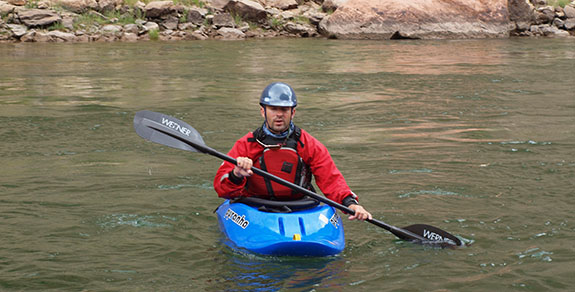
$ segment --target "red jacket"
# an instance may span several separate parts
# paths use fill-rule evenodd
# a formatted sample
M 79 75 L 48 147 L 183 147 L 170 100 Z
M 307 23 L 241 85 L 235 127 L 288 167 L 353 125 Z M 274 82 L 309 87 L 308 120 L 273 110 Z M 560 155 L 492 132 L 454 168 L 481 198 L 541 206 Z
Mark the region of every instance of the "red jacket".
M 300 140 L 304 146 L 298 143 L 297 147 L 297 151 L 306 165 L 310 166 L 313 175 L 316 183 L 326 197 L 336 202 L 341 203 L 344 198 L 350 195 L 357 199 L 355 194 L 352 193 L 343 176 L 334 163 L 326 147 L 320 142 L 304 130 L 302 128 Z M 224 162 L 218 170 L 214 180 L 214 187 L 219 197 L 228 199 L 243 196 L 249 196 L 245 188 L 247 179 L 244 178 L 241 184 L 236 184 L 229 180 L 229 173 L 233 170 L 235 166 L 228 162 Z M 253 160 L 261 155 L 265 148 L 257 143 L 247 141 L 253 137 L 253 133 L 250 132 L 238 140 L 233 147 L 227 154 L 233 158 L 242 157 L 247 157 Z

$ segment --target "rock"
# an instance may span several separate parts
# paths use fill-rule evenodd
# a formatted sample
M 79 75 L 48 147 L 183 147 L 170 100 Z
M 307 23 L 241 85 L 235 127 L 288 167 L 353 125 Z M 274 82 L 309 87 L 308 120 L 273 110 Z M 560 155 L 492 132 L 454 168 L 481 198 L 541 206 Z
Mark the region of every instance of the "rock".
M 178 28 L 177 29 L 181 31 L 191 30 L 196 28 L 196 25 L 192 23 L 188 22 L 184 23 L 182 23 L 178 24 Z
M 202 25 L 204 22 L 206 14 L 207 16 L 207 12 L 205 9 L 193 8 L 188 11 L 187 16 L 187 21 L 192 23 L 196 25 Z
M 564 7 L 564 13 L 566 18 L 575 18 L 575 7 L 567 5 L 567 6 Z
M 355 39 L 380 39 L 403 38 L 428 39 L 505 37 L 509 36 L 510 25 L 507 7 L 507 0 L 485 0 L 481 1 L 469 0 L 452 0 L 448 1 L 434 0 L 413 0 L 409 1 L 395 0 L 380 1 L 362 0 L 348 0 L 332 14 L 326 17 L 320 22 L 319 26 L 321 33 L 332 38 Z
M 559 18 L 555 18 L 552 23 L 552 25 L 558 28 L 562 28 L 564 27 L 565 21 Z
M 5 0 L 8 1 L 6 2 L 15 6 L 22 6 L 26 5 L 26 0 Z
M 286 20 L 290 20 L 294 19 L 295 15 L 294 12 L 288 11 L 285 11 L 281 12 L 279 16 L 283 19 Z
M 123 29 L 122 26 L 118 25 L 108 24 L 109 25 L 104 25 L 101 30 L 103 34 L 108 35 L 117 35 L 121 33 Z
M 224 10 L 234 14 L 239 15 L 242 19 L 246 20 L 250 20 L 255 22 L 262 23 L 266 20 L 267 14 L 265 10 L 262 5 L 257 2 L 252 1 L 248 0 L 231 0 L 225 5 Z
M 535 19 L 535 10 L 534 6 L 529 3 L 528 0 L 509 0 L 509 20 L 515 23 L 517 30 L 521 31 L 528 30 L 530 25 L 532 24 Z
M 136 33 L 128 32 L 124 32 L 121 38 L 122 41 L 133 42 L 134 42 L 138 40 L 138 35 Z
M 303 15 L 309 19 L 312 24 L 316 25 L 320 23 L 322 19 L 326 17 L 328 15 L 325 13 L 312 10 L 308 10 L 310 11 L 306 11 Z
M 233 28 L 225 27 L 223 27 L 217 31 L 219 35 L 223 37 L 225 39 L 241 39 L 245 38 L 245 35 L 241 30 Z
M 150 31 L 155 30 L 159 31 L 159 27 L 160 28 L 158 24 L 154 22 L 148 21 L 143 25 L 144 31 L 145 32 L 146 32 Z
M 176 30 L 178 26 L 179 20 L 177 17 L 173 16 L 169 16 L 166 20 L 161 23 L 162 27 L 167 30 Z
M 200 33 L 196 32 L 191 32 L 193 33 L 187 33 L 184 37 L 185 40 L 205 40 L 208 38 Z
M 132 33 L 137 35 L 138 34 L 140 30 L 140 26 L 136 24 L 127 24 L 123 26 L 124 36 L 127 33 Z
M 55 30 L 56 31 L 50 31 L 47 35 L 58 41 L 74 42 L 77 41 L 77 37 L 73 34 Z
M 146 5 L 144 9 L 146 17 L 147 19 L 159 18 L 170 15 L 175 14 L 177 11 L 176 7 L 172 1 L 154 1 L 156 2 L 151 2 Z
M 42 9 L 27 9 L 25 10 L 21 10 L 18 12 L 18 16 L 21 22 L 22 23 L 29 27 L 48 26 L 54 23 L 61 21 L 61 18 L 55 11 Z
M 75 13 L 81 13 L 85 12 L 89 10 L 96 10 L 99 8 L 98 4 L 96 0 L 54 0 L 52 5 L 56 5 L 60 6 L 65 9 Z
M 282 10 L 286 10 L 295 9 L 298 7 L 298 3 L 294 0 L 267 0 L 266 3 L 268 5 Z
M 37 8 L 40 9 L 46 9 L 50 8 L 50 3 L 47 1 L 40 1 L 39 3 L 38 1 Z
M 212 7 L 218 10 L 223 10 L 226 5 L 231 1 L 229 0 L 211 0 L 211 7 Z
M 221 14 L 215 15 L 212 20 L 212 24 L 216 26 L 216 28 L 227 27 L 235 27 L 235 22 L 233 18 L 230 13 L 223 13 Z
M 19 24 L 6 24 L 7 28 L 12 32 L 12 35 L 18 38 L 26 34 L 27 30 L 28 31 L 26 26 Z
M 551 37 L 567 37 L 570 35 L 567 31 L 561 30 L 554 26 L 548 25 L 546 25 L 540 28 L 544 36 Z
M 313 36 L 317 34 L 317 31 L 312 27 L 308 25 L 298 24 L 291 22 L 289 22 L 284 25 L 284 29 L 288 32 L 292 34 L 295 34 L 304 37 L 309 37 Z
M 16 6 L 3 1 L 0 1 L 0 15 L 6 15 L 15 11 L 16 10 Z
M 20 41 L 25 42 L 48 42 L 52 40 L 50 36 L 49 36 L 45 33 L 41 32 L 37 32 L 34 30 L 28 31 L 25 35 L 20 38 Z
M 544 24 L 551 23 L 555 16 L 555 11 L 553 7 L 549 6 L 546 7 L 538 8 L 536 12 L 536 16 L 535 23 L 538 24 Z
M 328 12 L 333 12 L 337 10 L 337 8 L 349 0 L 326 0 L 322 3 L 321 7 L 323 11 Z
M 574 30 L 575 28 L 575 18 L 569 18 L 565 20 L 564 28 L 567 30 Z
M 74 18 L 72 17 L 62 17 L 61 21 L 60 21 L 63 26 L 67 29 L 70 30 L 74 30 Z
M 116 0 L 97 0 L 98 6 L 98 11 L 103 12 L 107 12 L 112 11 L 115 9 L 116 5 L 121 4 L 121 0 L 118 4 Z

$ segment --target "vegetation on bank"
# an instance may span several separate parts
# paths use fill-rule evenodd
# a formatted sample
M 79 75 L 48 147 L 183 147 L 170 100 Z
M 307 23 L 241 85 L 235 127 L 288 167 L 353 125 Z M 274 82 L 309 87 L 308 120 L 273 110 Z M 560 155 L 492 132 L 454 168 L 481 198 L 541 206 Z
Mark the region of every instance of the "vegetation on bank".
M 137 26 L 140 30 L 135 32 L 137 38 L 152 39 L 166 39 L 166 31 L 175 31 L 196 32 L 206 38 L 219 37 L 218 30 L 223 26 L 235 29 L 241 29 L 240 34 L 252 32 L 249 37 L 261 37 L 282 35 L 297 36 L 320 36 L 318 25 L 322 18 L 331 15 L 338 8 L 326 8 L 319 4 L 325 0 L 300 0 L 297 9 L 283 11 L 274 7 L 276 12 L 270 13 L 269 7 L 264 14 L 264 18 L 256 20 L 245 17 L 245 13 L 229 10 L 214 9 L 206 0 L 169 0 L 173 5 L 174 13 L 157 16 L 146 15 L 148 10 L 147 5 L 153 6 L 152 2 L 159 2 L 155 0 L 123 0 L 121 5 L 95 8 L 86 6 L 78 13 L 73 13 L 60 4 L 37 0 L 28 0 L 23 7 L 30 9 L 44 9 L 55 12 L 61 16 L 60 20 L 44 25 L 28 26 L 29 31 L 60 31 L 78 35 L 93 35 L 104 34 L 100 31 L 104 26 L 113 25 L 123 27 L 127 25 Z M 13 36 L 14 31 L 13 24 L 20 25 L 22 23 L 15 9 L 11 10 L 0 10 L 0 40 L 18 40 L 23 35 Z M 575 1 L 569 0 L 526 0 L 534 3 L 541 7 L 548 5 L 560 10 L 569 5 L 575 8 Z M 213 20 L 222 14 L 229 14 L 232 24 L 216 25 Z M 191 12 L 201 10 L 201 22 L 197 19 L 191 20 Z M 552 15 L 550 24 L 574 32 L 564 24 L 555 24 L 551 22 L 559 16 Z M 171 28 L 167 26 L 165 21 L 176 16 L 175 28 L 172 20 Z M 145 23 L 156 22 L 154 27 L 141 29 Z M 1 1 L 18 1 L 22 4 L 23 0 L 0 0 Z M 531 35 L 528 28 L 525 35 Z M 105 5 L 101 0 L 97 5 Z M 88 41 L 93 41 L 98 39 L 92 38 Z M 187 24 L 182 29 L 181 24 Z M 304 13 L 310 11 L 314 13 Z
M 559 7 L 563 8 L 567 5 L 571 3 L 571 0 L 546 0 L 547 5 L 549 5 L 555 7 Z

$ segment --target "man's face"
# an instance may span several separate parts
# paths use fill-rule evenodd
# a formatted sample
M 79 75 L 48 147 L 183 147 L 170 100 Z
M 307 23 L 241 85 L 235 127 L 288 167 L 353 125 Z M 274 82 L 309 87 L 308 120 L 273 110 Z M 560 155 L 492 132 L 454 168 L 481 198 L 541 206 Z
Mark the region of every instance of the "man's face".
M 266 106 L 266 108 L 262 107 L 260 109 L 262 117 L 266 119 L 268 127 L 273 133 L 277 134 L 281 133 L 285 131 L 289 128 L 290 122 L 295 115 L 295 108 L 288 107 Z

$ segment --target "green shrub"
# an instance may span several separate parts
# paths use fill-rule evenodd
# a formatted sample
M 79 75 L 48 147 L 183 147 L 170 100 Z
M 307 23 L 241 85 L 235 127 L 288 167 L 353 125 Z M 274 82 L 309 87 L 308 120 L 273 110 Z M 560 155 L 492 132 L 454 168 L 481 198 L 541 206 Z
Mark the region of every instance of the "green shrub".
M 155 29 L 153 30 L 148 31 L 148 34 L 150 38 L 150 40 L 154 40 L 155 41 L 159 39 L 159 31 Z
M 546 0 L 547 4 L 552 6 L 555 7 L 560 7 L 564 8 L 565 6 L 571 2 L 571 0 Z

